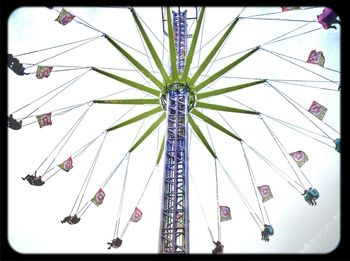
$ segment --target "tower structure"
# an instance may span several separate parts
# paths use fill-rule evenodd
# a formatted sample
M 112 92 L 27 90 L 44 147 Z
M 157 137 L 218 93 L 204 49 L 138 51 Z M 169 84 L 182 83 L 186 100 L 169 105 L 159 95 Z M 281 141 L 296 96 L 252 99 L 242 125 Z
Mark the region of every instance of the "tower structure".
M 165 147 L 165 159 L 161 213 L 160 235 L 159 244 L 159 253 L 189 253 L 189 212 L 188 173 L 188 87 L 185 83 L 173 83 L 167 87 L 166 94 L 167 125 Z M 172 11 L 173 19 L 174 38 L 177 60 L 177 68 L 180 75 L 184 68 L 187 49 L 187 10 L 183 12 L 179 11 L 177 12 Z

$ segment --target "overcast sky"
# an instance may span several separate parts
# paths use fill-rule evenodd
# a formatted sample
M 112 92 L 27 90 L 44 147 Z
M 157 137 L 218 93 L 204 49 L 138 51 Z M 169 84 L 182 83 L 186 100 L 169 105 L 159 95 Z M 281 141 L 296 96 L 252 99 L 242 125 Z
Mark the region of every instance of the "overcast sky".
M 83 113 L 89 108 L 88 101 L 111 95 L 109 99 L 146 98 L 146 94 L 87 69 L 67 70 L 73 68 L 94 66 L 151 87 L 157 88 L 144 77 L 102 36 L 95 40 L 71 51 L 54 56 L 79 44 L 37 52 L 17 57 L 26 67 L 35 64 L 55 66 L 49 78 L 39 80 L 35 77 L 36 65 L 25 70 L 31 74 L 20 77 L 8 69 L 8 114 L 27 106 L 14 114 L 14 118 L 23 118 L 35 110 L 32 117 L 25 119 L 23 124 L 30 124 L 17 131 L 8 129 L 8 221 L 8 240 L 13 249 L 21 253 L 158 253 L 158 247 L 161 189 L 161 180 L 164 168 L 163 161 L 154 169 L 158 151 L 165 128 L 164 123 L 130 155 L 129 166 L 123 158 L 133 144 L 159 115 L 107 133 L 82 202 L 88 202 L 119 163 L 122 162 L 104 189 L 106 196 L 101 206 L 91 205 L 77 225 L 61 224 L 60 220 L 69 214 L 103 140 L 102 135 L 80 155 L 73 160 L 73 169 L 68 172 L 60 171 L 40 187 L 31 186 L 20 178 L 32 173 L 44 162 L 37 172 L 40 176 L 51 164 L 55 167 L 111 126 L 150 109 L 155 105 L 134 106 L 103 104 L 94 104 L 58 155 L 52 151 Z M 250 48 L 260 45 L 264 49 L 258 51 L 204 90 L 216 89 L 267 78 L 270 85 L 260 84 L 222 96 L 208 98 L 205 102 L 246 109 L 252 109 L 263 113 L 264 122 L 258 116 L 206 110 L 200 110 L 243 139 L 245 151 L 257 185 L 270 185 L 273 198 L 264 203 L 269 219 L 275 231 L 269 242 L 262 242 L 259 228 L 219 163 L 217 167 L 220 205 L 230 206 L 232 220 L 221 223 L 221 237 L 226 253 L 328 253 L 336 247 L 340 239 L 340 154 L 334 150 L 333 140 L 339 137 L 340 123 L 340 94 L 337 90 L 340 77 L 340 28 L 325 30 L 316 21 L 324 7 L 285 12 L 279 6 L 244 9 L 238 22 L 216 57 L 216 62 L 209 65 L 199 82 L 241 56 Z M 162 78 L 155 64 L 149 57 L 131 14 L 127 8 L 92 8 L 72 7 L 67 9 L 77 16 L 72 22 L 64 26 L 55 21 L 62 7 L 53 9 L 24 7 L 15 10 L 8 19 L 8 53 L 16 55 L 102 35 L 89 27 L 77 22 L 82 20 L 112 37 L 160 80 Z M 214 159 L 190 128 L 190 179 L 190 253 L 211 253 L 213 246 L 208 228 L 212 231 L 215 241 L 219 237 L 216 220 L 215 165 Z M 260 212 L 241 143 L 194 117 L 230 177 L 258 216 Z M 242 7 L 207 8 L 190 75 L 195 74 L 196 68 L 211 50 L 223 33 L 223 29 L 241 12 Z M 289 154 L 302 149 L 310 159 L 299 170 L 294 161 L 289 161 L 305 185 L 309 186 L 303 174 L 320 193 L 317 206 L 311 207 L 289 183 L 246 145 L 250 146 L 288 175 L 290 181 L 298 179 L 266 127 L 265 121 Z M 144 8 L 134 7 L 168 72 L 169 68 L 168 38 L 162 33 L 161 7 Z M 118 215 L 121 219 L 117 235 L 120 235 L 140 197 L 153 169 L 154 173 L 138 206 L 144 212 L 141 221 L 128 225 L 121 248 L 108 250 L 107 242 L 112 241 Z M 308 119 L 274 89 L 275 88 L 307 110 L 314 100 L 328 108 L 322 122 L 305 111 Z M 40 128 L 34 116 L 78 104 L 84 105 L 52 118 L 52 125 Z M 32 104 L 38 98 L 84 73 L 88 72 L 51 101 L 41 106 L 50 95 Z M 325 67 L 304 63 L 313 49 L 324 52 Z M 302 127 L 317 134 L 307 132 L 312 138 L 289 128 L 264 115 L 270 116 Z M 262 45 L 291 31 L 280 39 L 298 35 L 285 40 Z M 126 171 L 127 175 L 123 205 L 120 200 Z M 195 24 L 190 20 L 188 24 L 190 35 L 194 32 Z M 189 16 L 194 16 L 194 8 L 188 8 Z M 279 58 L 270 52 L 285 55 Z M 326 134 L 330 138 L 319 137 Z

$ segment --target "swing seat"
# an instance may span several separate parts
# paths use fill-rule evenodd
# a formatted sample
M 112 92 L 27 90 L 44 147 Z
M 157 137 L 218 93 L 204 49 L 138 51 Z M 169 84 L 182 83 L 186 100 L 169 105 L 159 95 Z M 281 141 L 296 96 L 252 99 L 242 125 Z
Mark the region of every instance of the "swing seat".
M 270 236 L 274 234 L 274 230 L 272 226 L 270 225 L 269 224 L 266 228 L 266 232 L 267 232 L 269 236 L 270 234 Z
M 309 202 L 310 201 L 313 199 L 315 199 L 319 198 L 319 192 L 314 188 L 310 189 L 309 189 L 307 193 L 304 197 L 305 201 Z
M 69 223 L 71 225 L 77 224 L 80 220 L 81 219 L 76 216 L 71 217 L 70 219 L 68 219 L 67 223 Z
M 338 152 L 340 152 L 341 141 L 340 138 L 337 138 L 335 141 L 335 146 L 336 144 L 335 150 Z
M 16 74 L 21 76 L 25 74 L 24 72 L 25 68 L 23 67 L 22 63 L 20 63 L 18 59 L 13 57 L 13 55 L 12 54 L 8 54 L 8 67 Z
M 305 201 L 307 202 L 311 201 L 312 197 L 308 192 L 304 197 Z
M 317 16 L 318 21 L 322 26 L 324 29 L 328 29 L 331 28 L 332 24 L 336 22 L 337 14 L 331 9 L 326 7 L 321 14 Z
M 308 192 L 312 197 L 317 199 L 319 196 L 319 192 L 314 188 L 312 189 Z
M 36 186 L 43 186 L 41 185 L 45 184 L 45 182 L 41 180 L 32 180 L 34 181 L 30 182 L 31 185 Z
M 122 244 L 122 240 L 118 237 L 117 238 L 112 240 L 112 242 L 111 247 L 115 248 L 119 248 Z
M 22 125 L 22 121 L 18 121 L 13 118 L 14 117 L 8 116 L 8 127 L 14 130 L 17 130 L 21 129 Z

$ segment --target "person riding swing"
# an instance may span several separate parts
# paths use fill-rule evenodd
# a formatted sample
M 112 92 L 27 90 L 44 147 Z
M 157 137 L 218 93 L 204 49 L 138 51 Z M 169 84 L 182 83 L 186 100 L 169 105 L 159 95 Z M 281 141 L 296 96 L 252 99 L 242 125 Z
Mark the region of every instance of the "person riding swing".
M 21 120 L 17 121 L 18 120 L 14 119 L 12 114 L 11 113 L 9 117 L 8 115 L 8 127 L 14 130 L 18 130 L 22 128 L 22 122 Z
M 67 223 L 71 225 L 76 224 L 80 221 L 80 218 L 77 217 L 77 214 L 76 214 L 73 216 L 70 215 L 66 217 L 61 221 L 62 224 L 67 222 Z
M 314 206 L 317 204 L 316 199 L 318 199 L 319 195 L 319 193 L 315 188 L 311 188 L 311 187 L 307 190 L 305 189 L 303 194 L 301 195 L 303 195 L 306 202 L 308 202 L 309 205 Z
M 270 225 L 264 224 L 264 229 L 261 233 L 262 238 L 260 239 L 265 241 L 268 242 L 269 240 L 269 236 L 272 236 L 274 232 L 272 226 Z
M 110 250 L 112 246 L 114 248 L 119 248 L 122 244 L 122 238 L 121 240 L 118 236 L 117 238 L 112 240 L 112 242 L 107 242 L 108 246 L 109 244 L 108 250 Z
M 337 19 L 338 15 L 330 8 L 329 7 L 325 7 L 320 15 L 317 15 L 317 19 L 324 29 L 331 29 L 329 28 L 337 29 L 335 25 L 333 24 L 339 24 L 340 26 L 341 21 Z
M 22 176 L 22 180 L 26 180 L 28 181 L 30 185 L 39 186 L 41 186 L 46 183 L 43 181 L 42 180 L 42 176 L 38 176 L 37 178 L 36 174 L 36 170 L 34 174 L 35 175 L 31 175 L 29 174 L 25 177 L 23 178 Z
M 223 254 L 223 251 L 224 247 L 221 243 L 220 241 L 214 242 L 213 240 L 214 245 L 215 243 L 215 247 L 212 251 L 212 254 Z

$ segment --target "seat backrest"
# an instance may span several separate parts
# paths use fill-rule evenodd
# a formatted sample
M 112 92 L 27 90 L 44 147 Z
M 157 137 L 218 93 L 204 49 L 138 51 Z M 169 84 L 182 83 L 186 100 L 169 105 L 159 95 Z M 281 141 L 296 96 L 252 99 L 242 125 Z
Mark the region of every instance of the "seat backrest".
M 269 226 L 268 224 L 267 229 L 269 235 L 273 235 L 274 233 L 273 227 L 270 225 Z
M 319 195 L 319 193 L 314 187 L 311 191 L 310 189 L 310 193 L 313 197 L 317 197 L 318 199 Z

